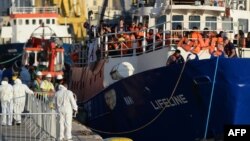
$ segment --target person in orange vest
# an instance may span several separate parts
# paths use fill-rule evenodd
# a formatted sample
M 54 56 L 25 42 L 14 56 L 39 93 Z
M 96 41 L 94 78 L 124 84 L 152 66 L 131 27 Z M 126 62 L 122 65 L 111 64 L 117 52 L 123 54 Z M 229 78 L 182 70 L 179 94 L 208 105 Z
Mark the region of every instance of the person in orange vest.
M 163 42 L 163 29 L 159 29 L 159 30 L 156 34 L 156 43 L 157 41 L 156 46 L 158 47 L 162 47 L 163 44 L 162 40 Z M 165 38 L 166 38 L 166 37 L 165 36 Z
M 125 25 L 124 24 L 124 20 L 123 16 L 121 16 L 119 21 L 119 25 L 118 29 L 119 27 L 118 32 L 124 32 L 125 30 L 124 31 Z
M 132 49 L 132 43 L 131 34 L 133 33 L 126 33 L 128 34 L 124 34 L 125 42 L 125 44 L 127 48 L 127 54 L 131 54 L 133 52 Z
M 193 27 L 193 32 L 191 34 L 193 45 L 192 53 L 198 54 L 203 46 L 204 46 L 204 42 L 201 34 L 199 33 L 201 32 L 196 31 L 199 29 L 197 27 Z
M 142 31 L 143 29 L 143 24 L 141 23 L 139 23 L 137 28 L 135 30 L 136 34 L 135 32 L 136 36 L 136 37 L 138 44 L 137 52 L 142 52 L 143 48 L 142 50 L 142 44 L 144 36 L 144 31 Z
M 178 47 L 182 47 L 185 51 L 191 51 L 191 50 L 193 46 L 193 41 L 188 38 L 190 34 L 189 32 L 184 32 L 184 35 L 177 45 Z
M 244 33 L 242 30 L 239 30 L 238 43 L 238 47 L 241 48 L 245 48 L 246 46 L 246 41 Z
M 211 41 L 211 33 L 212 32 L 208 31 L 208 28 L 204 28 L 204 30 L 202 36 L 204 40 L 204 47 L 203 45 L 202 49 L 208 49 L 209 47 L 209 45 Z
M 215 50 L 218 38 L 217 40 L 217 36 L 218 36 L 216 31 L 212 31 L 214 32 L 210 32 L 209 42 L 207 42 L 205 39 L 205 47 L 208 43 L 208 46 L 207 48 L 209 49 L 209 53 L 212 54 Z M 223 45 L 223 40 L 222 43 Z
M 135 31 L 137 27 L 135 22 L 132 22 L 130 26 L 129 27 L 129 31 L 134 32 Z
M 151 47 L 152 49 L 152 47 L 154 43 L 153 44 L 154 34 L 154 30 L 152 29 L 151 28 L 147 34 L 146 38 L 147 44 L 146 50 L 149 50 Z

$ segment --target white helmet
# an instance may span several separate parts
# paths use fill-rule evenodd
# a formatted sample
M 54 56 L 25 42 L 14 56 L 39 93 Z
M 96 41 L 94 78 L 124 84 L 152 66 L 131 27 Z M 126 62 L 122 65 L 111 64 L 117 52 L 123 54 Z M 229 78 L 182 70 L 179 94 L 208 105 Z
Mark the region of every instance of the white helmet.
M 49 72 L 46 76 L 47 78 L 51 78 L 52 76 Z
M 42 76 L 42 72 L 40 71 L 39 71 L 35 74 L 38 76 Z
M 63 79 L 63 76 L 61 75 L 57 75 L 56 79 L 59 80 Z

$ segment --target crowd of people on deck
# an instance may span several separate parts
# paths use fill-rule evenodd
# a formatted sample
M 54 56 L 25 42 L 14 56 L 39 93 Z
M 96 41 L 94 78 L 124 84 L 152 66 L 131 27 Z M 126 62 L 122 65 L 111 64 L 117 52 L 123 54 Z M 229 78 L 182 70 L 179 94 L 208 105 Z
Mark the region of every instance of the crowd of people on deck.
M 178 42 L 177 47 L 182 47 L 185 51 L 190 52 L 197 55 L 202 50 L 203 50 L 207 49 L 211 55 L 211 59 L 213 57 L 219 57 L 234 58 L 238 57 L 236 50 L 236 48 L 250 48 L 250 31 L 247 35 L 247 37 L 245 37 L 245 33 L 241 30 L 240 29 L 237 35 L 236 33 L 233 40 L 229 39 L 224 32 L 220 31 L 217 35 L 217 31 L 209 31 L 207 27 L 201 33 L 196 26 L 195 28 L 194 26 L 193 31 L 189 32 L 183 32 L 178 30 L 175 34 L 177 35 L 180 40 Z M 179 63 L 183 63 L 183 58 L 180 52 L 181 51 L 177 49 L 168 59 L 166 63 L 166 65 L 174 64 Z
M 72 91 L 68 90 L 68 86 L 62 75 L 57 75 L 56 78 L 55 83 L 52 82 L 53 76 L 49 73 L 44 76 L 41 71 L 29 70 L 29 66 L 24 66 L 21 68 L 20 75 L 12 75 L 12 68 L 3 68 L 1 65 L 0 72 L 0 79 L 1 83 L 0 88 L 0 93 L 1 111 L 2 115 L 0 123 L 2 126 L 6 126 L 19 125 L 22 123 L 21 115 L 24 111 L 26 100 L 26 94 L 35 95 L 38 99 L 36 100 L 41 100 L 45 93 L 47 98 L 54 98 L 53 102 L 55 105 L 56 110 L 59 114 L 60 132 L 60 140 L 66 139 L 67 140 L 72 139 L 71 128 L 72 130 L 72 119 L 73 113 L 77 112 L 78 108 L 75 100 Z
M 143 51 L 143 41 L 145 41 L 145 49 L 146 51 L 154 49 L 152 47 L 158 48 L 162 47 L 164 42 L 165 46 L 170 46 L 171 43 L 183 48 L 186 51 L 196 54 L 203 50 L 208 49 L 210 54 L 214 56 L 219 56 L 223 54 L 229 57 L 237 57 L 230 54 L 235 54 L 235 47 L 245 47 L 250 48 L 250 31 L 247 35 L 247 37 L 244 36 L 244 33 L 241 29 L 235 36 L 234 42 L 229 41 L 227 42 L 226 38 L 226 34 L 222 31 L 219 32 L 210 30 L 207 27 L 202 30 L 198 29 L 198 27 L 193 27 L 193 29 L 188 31 L 183 29 L 181 25 L 177 25 L 171 32 L 163 32 L 162 28 L 148 28 L 147 23 L 139 23 L 133 22 L 129 23 L 125 23 L 122 16 L 119 21 L 115 26 L 111 26 L 103 22 L 101 22 L 100 26 L 95 33 L 104 38 L 101 38 L 101 43 L 107 43 L 109 55 L 121 55 L 132 54 L 135 48 L 137 54 Z M 101 35 L 106 35 L 109 34 L 107 38 Z M 230 46 L 233 42 L 234 47 Z
M 149 29 L 147 33 L 144 34 L 144 31 L 148 29 L 148 25 L 145 23 L 135 23 L 137 22 L 125 23 L 125 22 L 123 17 L 120 17 L 119 22 L 113 26 L 110 25 L 102 21 L 101 20 L 100 27 L 95 30 L 98 30 L 94 32 L 91 30 L 93 32 L 89 33 L 93 36 L 95 36 L 91 34 L 97 33 L 97 36 L 101 36 L 101 42 L 106 43 L 107 43 L 108 49 L 109 51 L 109 55 L 123 55 L 130 54 L 133 52 L 133 48 L 136 48 L 136 53 L 141 53 L 143 50 L 143 39 L 145 35 L 146 37 L 147 46 L 146 44 L 146 50 L 151 50 L 153 45 L 154 40 L 155 38 L 156 45 L 155 43 L 156 48 L 161 46 L 163 44 L 159 43 L 162 42 L 162 29 L 157 32 L 152 29 Z M 106 37 L 104 36 L 108 34 L 111 34 Z

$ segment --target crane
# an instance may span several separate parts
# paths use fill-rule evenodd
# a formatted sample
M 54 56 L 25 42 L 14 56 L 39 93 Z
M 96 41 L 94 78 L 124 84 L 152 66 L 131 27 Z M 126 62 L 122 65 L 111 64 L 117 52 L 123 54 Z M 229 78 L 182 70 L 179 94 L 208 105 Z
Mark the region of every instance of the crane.
M 35 0 L 35 6 L 40 6 L 53 5 L 58 7 L 60 16 L 59 15 L 58 20 L 59 24 L 66 24 L 72 26 L 74 35 L 77 40 L 81 40 L 85 38 L 86 34 L 86 30 L 83 26 L 83 23 L 87 20 L 86 13 L 86 7 L 85 0 L 47 0 L 43 1 L 39 0 Z

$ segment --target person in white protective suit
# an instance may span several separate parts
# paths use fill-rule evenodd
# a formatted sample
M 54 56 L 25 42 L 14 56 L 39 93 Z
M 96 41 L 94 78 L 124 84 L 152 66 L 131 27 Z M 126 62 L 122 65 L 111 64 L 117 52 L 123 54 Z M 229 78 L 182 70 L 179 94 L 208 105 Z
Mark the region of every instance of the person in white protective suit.
M 8 124 L 10 126 L 12 125 L 13 117 L 13 88 L 8 82 L 8 78 L 6 77 L 2 80 L 0 88 L 0 96 L 2 111 L 3 117 L 2 115 L 1 125 L 3 125 L 3 126 Z
M 78 108 L 75 100 L 73 96 L 73 92 L 67 89 L 67 84 L 65 83 L 59 85 L 59 89 L 55 94 L 55 96 L 56 108 L 59 114 L 60 121 L 60 140 L 71 140 L 72 138 L 71 130 L 72 128 L 72 116 L 74 112 L 76 113 Z
M 20 125 L 21 123 L 21 114 L 24 110 L 25 104 L 26 93 L 29 94 L 34 94 L 34 92 L 28 88 L 29 87 L 25 84 L 23 84 L 21 80 L 17 78 L 14 82 L 13 88 L 14 94 L 13 92 L 13 97 L 14 113 L 15 113 L 14 118 L 17 125 Z

